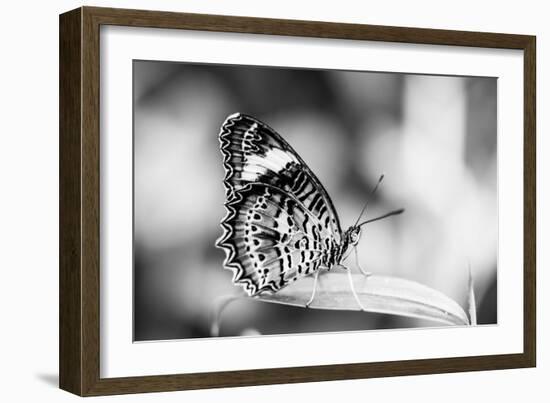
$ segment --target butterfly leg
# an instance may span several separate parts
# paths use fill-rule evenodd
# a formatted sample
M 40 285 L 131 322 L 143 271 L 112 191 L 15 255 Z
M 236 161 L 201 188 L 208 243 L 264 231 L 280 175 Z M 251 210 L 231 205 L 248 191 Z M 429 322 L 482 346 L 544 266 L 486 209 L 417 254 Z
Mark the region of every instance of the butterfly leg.
M 348 278 L 351 290 L 354 297 L 358 305 L 362 311 L 366 311 L 366 310 L 362 304 L 357 294 L 354 286 L 353 279 L 351 274 L 351 270 L 347 267 L 346 266 L 342 266 L 346 269 L 348 276 Z
M 354 251 L 355 255 L 356 264 L 362 274 L 366 277 L 368 277 L 372 275 L 374 273 L 364 270 L 366 269 L 363 269 L 359 262 L 358 251 L 356 247 L 354 247 Z
M 311 304 L 313 301 L 315 297 L 318 280 L 319 274 L 320 274 L 320 270 L 318 270 L 317 272 L 316 270 L 314 277 L 314 281 L 312 293 L 310 298 L 306 304 L 305 307 L 308 308 Z

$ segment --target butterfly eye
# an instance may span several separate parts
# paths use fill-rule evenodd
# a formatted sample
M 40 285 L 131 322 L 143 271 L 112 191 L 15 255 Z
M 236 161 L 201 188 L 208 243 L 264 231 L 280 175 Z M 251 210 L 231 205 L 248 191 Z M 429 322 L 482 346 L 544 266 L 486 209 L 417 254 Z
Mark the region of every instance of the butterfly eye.
M 359 240 L 359 231 L 352 231 L 350 235 L 350 239 L 353 244 L 356 244 Z

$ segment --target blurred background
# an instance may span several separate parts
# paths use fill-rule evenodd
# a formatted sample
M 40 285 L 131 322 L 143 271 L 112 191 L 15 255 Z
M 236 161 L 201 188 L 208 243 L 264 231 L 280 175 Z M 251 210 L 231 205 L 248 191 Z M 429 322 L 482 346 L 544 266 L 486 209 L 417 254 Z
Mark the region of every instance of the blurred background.
M 407 208 L 404 215 L 365 226 L 358 249 L 362 265 L 371 272 L 402 277 L 438 289 L 466 308 L 469 264 L 474 275 L 479 324 L 497 324 L 497 104 L 497 82 L 495 78 L 432 76 L 401 74 L 195 64 L 134 60 L 134 341 L 209 337 L 213 306 L 218 297 L 235 293 L 231 272 L 222 268 L 224 252 L 214 247 L 215 240 L 221 235 L 220 220 L 225 216 L 222 160 L 218 140 L 220 126 L 228 115 L 237 112 L 253 115 L 275 129 L 292 145 L 323 183 L 333 201 L 344 230 L 356 220 L 369 192 L 382 172 L 386 174 L 384 182 L 369 206 L 368 218 L 399 207 Z M 423 320 L 360 312 L 310 310 L 249 300 L 234 302 L 224 311 L 220 336 L 229 336 L 422 327 L 435 325 Z

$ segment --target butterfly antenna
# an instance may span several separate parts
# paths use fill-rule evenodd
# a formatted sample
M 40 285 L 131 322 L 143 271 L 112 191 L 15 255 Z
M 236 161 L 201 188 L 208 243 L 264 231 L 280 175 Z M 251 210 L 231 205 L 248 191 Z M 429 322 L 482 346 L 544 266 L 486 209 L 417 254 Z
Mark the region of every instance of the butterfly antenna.
M 357 224 L 362 216 L 366 210 L 367 207 L 370 200 L 377 190 L 384 178 L 384 174 L 382 174 L 379 178 L 376 184 L 369 194 L 367 198 L 367 200 L 362 209 L 354 225 L 355 226 L 357 226 Z
M 365 221 L 358 225 L 360 227 L 365 224 L 380 220 L 391 216 L 402 214 L 405 210 L 404 208 L 400 208 L 402 209 L 395 210 L 378 217 L 371 219 Z

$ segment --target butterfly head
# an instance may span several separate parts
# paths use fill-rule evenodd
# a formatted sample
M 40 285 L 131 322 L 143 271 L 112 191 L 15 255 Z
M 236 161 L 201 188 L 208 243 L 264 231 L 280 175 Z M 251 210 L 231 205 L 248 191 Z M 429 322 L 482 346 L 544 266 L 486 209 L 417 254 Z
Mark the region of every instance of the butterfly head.
M 390 212 L 378 217 L 364 221 L 362 223 L 354 225 L 348 228 L 348 229 L 345 233 L 345 239 L 346 245 L 354 247 L 358 244 L 361 236 L 361 227 L 366 224 L 386 218 L 394 215 L 398 215 L 404 212 L 404 209 L 399 209 Z
M 361 227 L 359 226 L 351 226 L 346 232 L 346 236 L 348 245 L 355 246 L 358 244 L 361 236 Z

